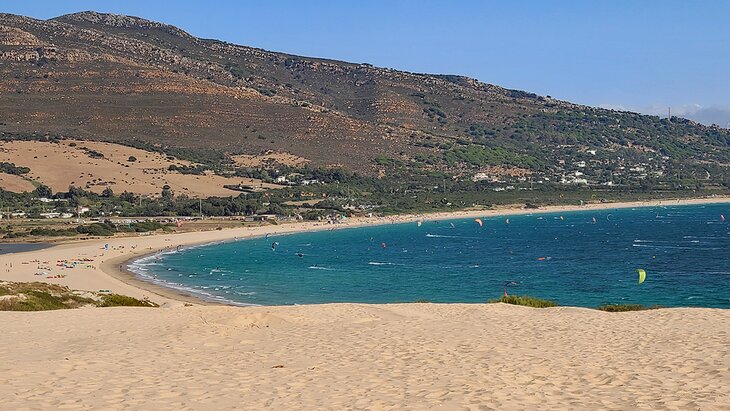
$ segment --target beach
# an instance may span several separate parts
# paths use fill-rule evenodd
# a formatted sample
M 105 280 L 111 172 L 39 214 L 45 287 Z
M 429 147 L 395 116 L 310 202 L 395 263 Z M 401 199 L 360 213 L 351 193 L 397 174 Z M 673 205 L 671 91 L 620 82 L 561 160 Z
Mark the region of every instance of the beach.
M 636 202 L 587 204 L 582 206 L 552 206 L 530 209 L 516 206 L 494 209 L 380 217 L 360 217 L 350 218 L 338 224 L 329 224 L 322 222 L 302 222 L 197 232 L 146 235 L 142 236 L 77 240 L 72 241 L 41 250 L 3 255 L 0 265 L 0 280 L 20 282 L 41 281 L 67 286 L 72 289 L 97 292 L 103 289 L 137 298 L 145 298 L 164 306 L 174 306 L 183 303 L 212 303 L 189 293 L 140 280 L 126 269 L 127 262 L 143 256 L 187 246 L 263 236 L 267 234 L 284 234 L 309 231 L 350 228 L 372 225 L 467 218 L 506 216 L 520 214 L 532 214 L 670 205 L 725 203 L 730 202 L 728 197 L 678 200 L 663 200 Z M 58 268 L 59 261 L 83 263 L 72 269 Z M 49 278 L 60 274 L 63 278 Z
M 208 307 L 80 309 L 30 313 L 0 312 L 3 325 L 0 343 L 0 408 L 16 410 L 74 409 L 183 410 L 236 409 L 367 409 L 444 410 L 525 409 L 625 410 L 630 409 L 727 410 L 730 405 L 730 311 L 714 309 L 668 309 L 623 313 L 609 313 L 579 308 L 536 309 L 500 304 L 415 304 L 381 305 L 331 304 L 281 307 Z
M 538 309 L 500 304 L 332 304 L 243 307 L 213 305 L 197 297 L 136 279 L 123 269 L 128 260 L 182 246 L 277 234 L 425 220 L 465 218 L 678 204 L 677 200 L 659 202 L 596 204 L 529 209 L 513 208 L 379 218 L 352 218 L 339 225 L 309 222 L 223 230 L 75 241 L 40 250 L 0 256 L 0 280 L 49 282 L 87 291 L 105 290 L 157 302 L 162 308 L 92 308 L 39 312 L 0 312 L 0 409 L 415 409 L 655 409 L 730 410 L 730 311 L 721 309 L 679 308 L 617 313 L 570 307 Z M 680 201 L 684 204 L 729 202 L 728 197 Z M 75 268 L 61 270 L 57 262 L 79 261 Z

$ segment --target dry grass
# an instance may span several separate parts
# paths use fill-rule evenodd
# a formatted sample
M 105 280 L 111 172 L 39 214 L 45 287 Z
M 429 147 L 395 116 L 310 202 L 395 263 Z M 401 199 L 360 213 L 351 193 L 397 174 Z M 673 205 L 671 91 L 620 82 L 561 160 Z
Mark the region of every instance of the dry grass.
M 20 176 L 4 173 L 0 173 L 0 187 L 7 191 L 18 192 L 28 192 L 33 191 L 35 187 L 32 182 L 29 181 Z
M 102 307 L 125 306 L 156 307 L 157 305 L 145 300 L 139 300 L 131 297 L 114 294 L 102 294 L 74 291 L 62 286 L 38 282 L 26 283 L 0 282 L 0 311 L 39 311 L 78 308 L 88 306 Z
M 13 163 L 19 166 L 30 167 L 30 172 L 25 177 L 38 183 L 42 183 L 52 188 L 54 192 L 65 191 L 72 185 L 99 193 L 109 186 L 117 194 L 125 191 L 154 196 L 161 194 L 163 186 L 169 185 L 175 194 L 185 194 L 192 197 L 227 196 L 237 196 L 238 192 L 224 188 L 224 185 L 233 185 L 242 184 L 264 189 L 280 187 L 272 184 L 267 184 L 255 179 L 209 175 L 183 174 L 167 170 L 169 166 L 191 166 L 192 162 L 180 160 L 172 160 L 162 154 L 150 152 L 117 144 L 87 141 L 64 140 L 58 143 L 31 141 L 16 141 L 0 143 L 0 161 Z M 28 180 L 21 184 L 17 179 L 3 178 L 0 182 L 0 188 L 12 191 L 32 190 L 32 185 Z M 103 154 L 103 158 L 92 158 L 88 152 L 97 152 Z M 136 161 L 127 161 L 131 157 L 135 157 Z

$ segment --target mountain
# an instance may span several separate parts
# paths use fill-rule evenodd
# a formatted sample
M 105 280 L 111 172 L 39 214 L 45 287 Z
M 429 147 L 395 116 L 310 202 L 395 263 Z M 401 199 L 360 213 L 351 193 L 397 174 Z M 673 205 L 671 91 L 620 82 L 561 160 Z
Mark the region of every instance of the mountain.
M 681 118 L 668 119 L 578 105 L 518 90 L 510 90 L 462 76 L 419 74 L 361 64 L 297 56 L 195 37 L 178 28 L 144 19 L 89 11 L 45 20 L 0 13 L 0 132 L 4 139 L 62 137 L 122 143 L 211 157 L 272 152 L 292 153 L 320 167 L 342 167 L 368 175 L 397 178 L 410 174 L 441 173 L 461 180 L 500 180 L 535 178 L 562 183 L 627 184 L 651 179 L 677 185 L 690 175 L 715 185 L 730 182 L 730 130 L 706 126 Z

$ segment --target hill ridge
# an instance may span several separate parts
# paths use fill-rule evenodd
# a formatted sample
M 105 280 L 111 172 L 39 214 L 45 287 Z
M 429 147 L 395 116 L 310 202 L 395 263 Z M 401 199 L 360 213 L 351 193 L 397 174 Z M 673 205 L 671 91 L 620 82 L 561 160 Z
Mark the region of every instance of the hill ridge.
M 632 185 L 653 179 L 669 185 L 683 185 L 682 179 L 666 176 L 709 173 L 712 185 L 726 182 L 730 160 L 730 131 L 678 118 L 667 119 L 576 104 L 520 90 L 512 90 L 461 75 L 415 73 L 357 63 L 287 54 L 216 40 L 198 38 L 177 27 L 139 17 L 86 11 L 45 20 L 0 13 L 0 131 L 4 139 L 47 135 L 126 143 L 133 141 L 191 152 L 212 151 L 223 155 L 285 152 L 308 159 L 314 166 L 344 167 L 373 176 L 420 176 L 438 173 L 459 180 L 473 180 L 486 173 L 490 179 L 501 180 L 490 171 L 497 167 L 518 167 L 551 182 L 607 184 L 623 172 Z M 644 169 L 631 175 L 627 168 Z

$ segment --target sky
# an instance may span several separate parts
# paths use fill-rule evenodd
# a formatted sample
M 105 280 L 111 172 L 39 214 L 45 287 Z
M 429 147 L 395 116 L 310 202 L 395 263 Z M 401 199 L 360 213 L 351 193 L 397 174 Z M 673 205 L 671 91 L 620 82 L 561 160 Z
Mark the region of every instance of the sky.
M 662 115 L 671 107 L 673 114 L 730 128 L 730 1 L 644 0 L 539 0 L 469 1 L 400 0 L 334 1 L 314 0 L 248 1 L 56 0 L 1 0 L 0 11 L 43 19 L 85 10 L 133 15 L 177 26 L 196 36 L 305 56 L 322 57 L 415 72 L 465 75 L 489 83 L 588 105 Z

